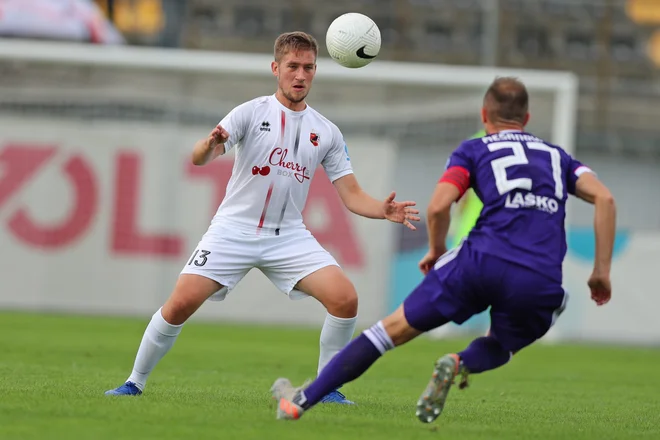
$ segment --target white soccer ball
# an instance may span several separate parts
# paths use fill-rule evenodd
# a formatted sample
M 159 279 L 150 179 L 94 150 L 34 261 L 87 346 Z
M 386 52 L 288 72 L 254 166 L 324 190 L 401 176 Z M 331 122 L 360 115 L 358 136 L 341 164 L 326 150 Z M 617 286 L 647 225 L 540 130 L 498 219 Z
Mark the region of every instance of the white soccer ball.
M 381 38 L 380 31 L 375 22 L 365 15 L 358 13 L 346 13 L 335 19 L 330 25 L 326 34 L 326 46 L 330 56 L 339 64 L 345 67 L 352 68 L 357 68 L 365 66 L 371 62 L 379 53 L 381 45 Z

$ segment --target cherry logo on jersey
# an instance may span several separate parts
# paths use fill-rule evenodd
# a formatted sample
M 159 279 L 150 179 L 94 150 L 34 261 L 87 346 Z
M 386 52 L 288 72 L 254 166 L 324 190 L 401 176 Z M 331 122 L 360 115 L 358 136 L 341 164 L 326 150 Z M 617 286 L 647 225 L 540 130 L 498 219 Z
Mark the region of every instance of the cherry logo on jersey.
M 263 176 L 265 176 L 269 175 L 270 171 L 270 167 L 268 166 L 261 167 L 261 168 L 257 166 L 253 166 L 252 170 L 252 174 L 255 175 L 259 174 Z
M 310 135 L 310 142 L 311 142 L 313 146 L 318 147 L 319 145 L 320 137 L 317 133 L 313 132 L 311 132 Z
M 278 170 L 278 175 L 283 175 L 289 177 L 293 176 L 300 183 L 310 179 L 309 173 L 306 166 L 304 166 L 297 162 L 291 161 L 286 161 L 288 153 L 288 149 L 283 149 L 280 147 L 276 147 L 271 153 L 269 157 L 269 163 L 274 166 L 284 168 L 284 170 Z

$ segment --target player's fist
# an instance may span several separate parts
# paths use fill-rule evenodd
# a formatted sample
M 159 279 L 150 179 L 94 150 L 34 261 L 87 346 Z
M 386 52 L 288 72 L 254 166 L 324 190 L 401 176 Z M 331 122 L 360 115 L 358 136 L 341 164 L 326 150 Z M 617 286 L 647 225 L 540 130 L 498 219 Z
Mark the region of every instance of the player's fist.
M 611 298 L 611 284 L 609 274 L 604 274 L 594 271 L 587 282 L 591 292 L 591 298 L 600 306 L 609 302 Z
M 229 138 L 229 134 L 222 126 L 218 125 L 213 130 L 210 134 L 210 137 L 213 143 L 213 146 L 225 143 Z
M 426 276 L 433 268 L 440 255 L 437 255 L 436 253 L 429 250 L 429 251 L 420 261 L 418 265 L 421 271 Z

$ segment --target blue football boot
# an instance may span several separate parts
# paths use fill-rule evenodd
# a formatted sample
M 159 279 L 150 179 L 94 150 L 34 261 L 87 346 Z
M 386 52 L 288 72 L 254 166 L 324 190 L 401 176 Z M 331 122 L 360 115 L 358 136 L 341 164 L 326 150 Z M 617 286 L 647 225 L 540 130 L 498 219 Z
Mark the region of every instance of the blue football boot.
M 321 399 L 320 403 L 335 403 L 348 405 L 352 405 L 355 403 L 345 398 L 347 397 L 344 394 L 337 390 L 331 392 Z
M 116 389 L 106 391 L 105 394 L 108 395 L 119 395 L 138 396 L 142 394 L 142 392 L 135 383 L 128 381 Z

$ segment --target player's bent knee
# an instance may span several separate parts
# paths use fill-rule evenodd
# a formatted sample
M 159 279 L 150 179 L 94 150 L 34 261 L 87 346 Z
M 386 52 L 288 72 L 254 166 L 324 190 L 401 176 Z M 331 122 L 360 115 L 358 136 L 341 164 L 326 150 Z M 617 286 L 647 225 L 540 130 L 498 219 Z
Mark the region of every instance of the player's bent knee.
M 357 315 L 358 311 L 358 297 L 354 291 L 353 294 L 344 300 L 343 307 L 344 314 L 348 317 L 353 317 Z
M 161 312 L 164 320 L 170 324 L 175 325 L 181 325 L 212 295 L 223 287 L 218 283 L 210 279 L 198 275 L 184 274 L 179 279 L 172 294 L 163 306 Z
M 326 297 L 324 304 L 328 312 L 332 315 L 341 318 L 351 318 L 357 315 L 358 309 L 358 296 L 354 289 L 347 291 L 342 291 L 330 292 Z
M 186 322 L 198 308 L 188 302 L 181 299 L 169 299 L 163 306 L 161 312 L 164 320 L 171 325 L 180 325 Z
M 338 266 L 327 266 L 309 275 L 298 282 L 297 289 L 313 297 L 323 304 L 327 311 L 332 315 L 341 318 L 351 318 L 356 316 L 358 311 L 358 296 L 355 287 Z

